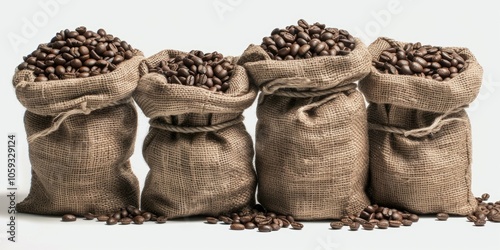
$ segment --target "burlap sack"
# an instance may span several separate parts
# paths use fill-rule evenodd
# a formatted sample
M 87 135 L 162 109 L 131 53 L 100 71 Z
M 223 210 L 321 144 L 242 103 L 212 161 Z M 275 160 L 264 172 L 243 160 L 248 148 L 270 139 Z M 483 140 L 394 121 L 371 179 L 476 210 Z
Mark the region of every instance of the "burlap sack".
M 113 72 L 93 77 L 41 82 L 34 82 L 34 74 L 28 70 L 17 71 L 13 79 L 18 99 L 27 108 L 24 121 L 29 143 L 29 154 L 32 167 L 32 177 L 30 193 L 17 207 L 18 212 L 54 215 L 69 213 L 80 215 L 90 212 L 99 214 L 107 213 L 127 205 L 138 205 L 139 197 L 138 180 L 131 170 L 129 159 L 133 152 L 137 125 L 137 114 L 131 96 L 136 87 L 139 78 L 138 65 L 142 58 L 142 53 L 136 52 L 136 56 L 122 63 Z
M 250 85 L 244 68 L 240 66 L 236 67 L 229 81 L 230 86 L 226 93 L 220 94 L 194 86 L 187 86 L 169 83 L 163 75 L 148 72 L 148 65 L 155 68 L 160 61 L 187 53 L 171 50 L 164 50 L 150 57 L 141 64 L 140 68 L 142 76 L 134 97 L 139 106 L 150 120 L 151 127 L 143 146 L 143 155 L 150 169 L 142 193 L 141 204 L 143 209 L 172 218 L 196 215 L 215 215 L 249 206 L 254 203 L 256 179 L 252 161 L 254 153 L 252 141 L 244 126 L 242 112 L 252 104 L 256 97 L 257 89 Z
M 276 61 L 271 59 L 260 46 L 251 45 L 244 53 L 240 59 L 249 73 L 253 83 L 259 86 L 262 91 L 257 109 L 256 148 L 256 166 L 258 178 L 258 200 L 265 208 L 279 213 L 290 214 L 301 220 L 329 219 L 338 218 L 347 214 L 358 214 L 369 202 L 365 190 L 368 173 L 368 139 L 365 103 L 361 93 L 357 91 L 354 82 L 368 75 L 370 65 L 369 54 L 364 44 L 356 39 L 356 48 L 347 56 L 329 56 L 287 61 Z
M 370 103 L 368 109 L 370 148 L 370 172 L 371 177 L 370 192 L 374 202 L 379 204 L 403 209 L 420 214 L 444 212 L 459 215 L 465 215 L 473 211 L 477 204 L 471 191 L 471 134 L 469 120 L 464 107 L 473 101 L 479 92 L 482 76 L 482 68 L 467 48 L 450 48 L 466 59 L 467 69 L 449 81 L 441 82 L 412 76 L 384 74 L 372 66 L 370 75 L 360 82 L 360 89 Z M 368 47 L 373 60 L 377 60 L 383 50 L 390 47 L 392 42 L 398 46 L 405 46 L 404 42 L 398 42 L 385 38 L 379 38 Z

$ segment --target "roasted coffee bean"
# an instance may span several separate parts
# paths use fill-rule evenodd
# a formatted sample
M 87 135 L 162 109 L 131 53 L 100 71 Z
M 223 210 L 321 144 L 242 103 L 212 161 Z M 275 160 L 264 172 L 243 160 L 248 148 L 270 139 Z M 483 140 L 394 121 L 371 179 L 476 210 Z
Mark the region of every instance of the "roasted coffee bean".
M 153 215 L 149 212 L 146 212 L 142 213 L 142 217 L 146 220 L 144 221 L 148 221 L 151 220 L 152 216 Z
M 442 221 L 446 221 L 449 217 L 449 215 L 445 213 L 438 213 L 436 216 L 437 220 Z
M 269 225 L 262 225 L 258 226 L 258 231 L 261 232 L 271 232 L 273 230 L 271 226 Z
M 131 218 L 127 217 L 120 219 L 120 221 L 118 221 L 122 224 L 120 225 L 127 225 L 131 224 L 132 220 Z
M 482 219 L 481 220 L 477 219 L 479 220 L 474 221 L 474 225 L 477 226 L 484 226 L 486 224 L 486 220 Z
M 290 224 L 293 229 L 297 230 L 301 230 L 304 226 L 302 223 L 298 222 L 293 222 Z
M 374 224 L 370 223 L 366 223 L 362 224 L 363 229 L 366 230 L 373 230 L 375 226 Z
M 414 223 L 410 220 L 408 219 L 403 219 L 402 221 L 402 225 L 405 226 L 410 226 Z
M 401 221 L 395 220 L 389 220 L 389 227 L 400 227 L 402 223 Z
M 257 226 L 252 222 L 249 222 L 245 223 L 245 229 L 255 229 Z
M 110 217 L 106 222 L 107 225 L 115 225 L 119 222 L 118 221 L 116 218 L 112 217 Z
M 217 224 L 218 220 L 217 218 L 213 217 L 206 217 L 206 222 L 209 224 Z
M 245 226 L 243 224 L 239 223 L 233 223 L 230 225 L 230 229 L 233 230 L 244 230 L 245 228 Z
M 136 224 L 143 224 L 145 222 L 145 218 L 143 216 L 139 215 L 138 215 L 133 218 L 133 222 Z
M 273 224 L 275 223 L 271 224 L 270 225 L 272 229 L 272 231 L 277 231 L 281 229 L 281 226 L 277 224 Z
M 109 216 L 105 215 L 100 215 L 97 217 L 97 221 L 99 221 L 103 222 L 108 220 L 109 218 Z
M 488 201 L 488 200 L 490 197 L 491 196 L 487 193 L 485 193 L 481 195 L 482 202 L 483 201 Z
M 466 217 L 469 222 L 474 222 L 478 220 L 476 216 L 472 214 L 468 214 L 470 215 L 466 215 L 468 216 Z
M 331 228 L 334 229 L 341 229 L 344 225 L 344 223 L 340 221 L 334 221 L 330 223 Z
M 84 216 L 85 220 L 92 220 L 96 218 L 96 216 L 94 214 L 90 213 L 86 213 Z
M 155 221 L 157 222 L 155 223 L 162 224 L 166 223 L 167 219 L 167 217 L 165 216 L 160 216 L 158 217 L 157 217 Z
M 71 222 L 76 221 L 76 216 L 72 214 L 66 214 L 62 216 L 62 221 L 65 222 Z
M 352 222 L 349 226 L 350 230 L 353 231 L 357 231 L 359 229 L 360 225 L 360 223 L 358 222 Z
M 389 226 L 389 221 L 388 221 L 384 219 L 382 221 L 381 219 L 377 225 L 378 228 L 381 229 L 387 229 Z
M 419 220 L 419 216 L 415 214 L 411 214 L 409 218 L 412 222 L 418 222 Z

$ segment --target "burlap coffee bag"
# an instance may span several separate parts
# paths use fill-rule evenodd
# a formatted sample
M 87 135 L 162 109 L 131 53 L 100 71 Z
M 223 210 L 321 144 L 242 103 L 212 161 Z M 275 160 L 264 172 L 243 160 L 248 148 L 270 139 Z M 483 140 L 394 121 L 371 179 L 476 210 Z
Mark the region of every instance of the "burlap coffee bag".
M 473 101 L 477 95 L 481 84 L 482 69 L 470 51 L 465 48 L 448 48 L 455 51 L 466 60 L 466 70 L 450 80 L 441 82 L 413 76 L 385 74 L 372 67 L 370 75 L 360 82 L 360 89 L 370 103 L 368 109 L 370 148 L 370 173 L 371 178 L 370 193 L 375 203 L 387 206 L 396 207 L 420 214 L 445 212 L 450 214 L 465 215 L 473 211 L 477 204 L 471 192 L 471 128 L 464 107 Z M 394 45 L 405 46 L 404 42 L 398 42 L 385 38 L 379 38 L 368 47 L 373 60 L 377 60 L 382 51 Z
M 365 190 L 368 173 L 368 140 L 365 103 L 363 97 L 353 82 L 362 78 L 368 74 L 370 65 L 369 54 L 363 43 L 356 39 L 356 47 L 350 54 L 343 56 L 326 56 L 304 59 L 281 61 L 272 60 L 260 46 L 251 45 L 243 54 L 240 61 L 248 71 L 253 83 L 259 86 L 262 91 L 257 109 L 256 148 L 256 166 L 258 178 L 258 200 L 265 208 L 279 213 L 290 214 L 301 220 L 328 219 L 338 218 L 346 214 L 358 214 L 369 202 Z
M 133 152 L 136 134 L 137 113 L 131 96 L 136 87 L 139 77 L 138 66 L 143 57 L 141 52 L 136 51 L 137 55 L 119 65 L 116 70 L 99 76 L 42 82 L 34 82 L 35 77 L 32 70 L 16 71 L 13 81 L 18 99 L 26 109 L 24 121 L 29 144 L 29 155 L 32 167 L 32 177 L 30 193 L 17 207 L 18 212 L 54 215 L 69 213 L 80 215 L 87 213 L 107 213 L 127 205 L 138 205 L 139 197 L 139 188 L 138 181 L 131 169 L 129 159 Z
M 165 50 L 150 57 L 142 63 L 140 68 L 142 76 L 134 97 L 139 106 L 150 120 L 151 127 L 143 145 L 143 155 L 150 169 L 143 189 L 141 203 L 143 209 L 172 218 L 196 215 L 215 215 L 249 206 L 254 202 L 256 179 L 252 161 L 254 153 L 252 141 L 243 124 L 242 112 L 252 104 L 256 97 L 257 89 L 249 84 L 247 75 L 243 67 L 237 65 L 229 81 L 229 89 L 224 93 L 215 93 L 199 87 L 168 83 L 166 77 L 157 73 L 149 72 L 149 68 L 157 66 L 160 61 L 187 53 L 171 50 Z

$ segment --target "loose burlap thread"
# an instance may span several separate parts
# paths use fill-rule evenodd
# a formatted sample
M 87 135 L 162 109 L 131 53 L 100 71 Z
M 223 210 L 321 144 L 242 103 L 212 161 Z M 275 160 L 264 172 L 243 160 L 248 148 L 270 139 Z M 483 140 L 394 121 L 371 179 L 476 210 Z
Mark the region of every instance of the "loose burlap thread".
M 369 54 L 363 43 L 356 39 L 356 48 L 347 56 L 328 56 L 297 60 L 281 61 L 272 60 L 260 46 L 252 45 L 241 55 L 240 62 L 247 70 L 253 83 L 259 86 L 262 91 L 257 109 L 256 148 L 256 165 L 258 180 L 258 201 L 267 209 L 285 214 L 290 214 L 301 220 L 337 219 L 346 214 L 356 214 L 370 203 L 365 191 L 368 173 L 368 146 L 366 112 L 364 98 L 353 83 L 367 75 L 370 67 Z
M 482 69 L 470 51 L 465 48 L 447 48 L 455 51 L 466 60 L 466 70 L 450 80 L 442 82 L 412 76 L 384 74 L 372 67 L 370 75 L 360 82 L 360 89 L 370 103 L 368 109 L 368 118 L 370 125 L 370 180 L 369 191 L 373 201 L 378 204 L 404 209 L 415 213 L 424 214 L 444 212 L 459 215 L 466 215 L 473 211 L 477 204 L 471 191 L 471 131 L 469 119 L 464 109 L 477 95 L 481 84 Z M 403 47 L 405 43 L 386 38 L 379 38 L 368 47 L 373 60 L 377 60 L 382 51 L 394 45 Z
M 161 60 L 167 60 L 187 53 L 173 50 L 164 50 L 148 58 L 141 63 L 140 69 L 142 77 L 134 97 L 139 106 L 150 120 L 151 127 L 143 145 L 143 155 L 150 169 L 143 189 L 141 203 L 143 209 L 172 218 L 176 218 L 197 215 L 216 215 L 250 206 L 255 202 L 256 175 L 253 166 L 254 151 L 251 138 L 244 126 L 242 112 L 252 104 L 257 94 L 257 88 L 249 84 L 248 78 L 244 68 L 237 65 L 229 81 L 230 86 L 226 93 L 220 94 L 194 86 L 188 86 L 168 83 L 165 77 L 157 73 L 149 72 L 149 68 L 157 66 Z
M 18 99 L 27 109 L 24 119 L 29 145 L 29 155 L 32 168 L 31 188 L 27 197 L 16 206 L 18 212 L 52 215 L 61 215 L 67 213 L 82 215 L 88 213 L 105 214 L 127 205 L 139 206 L 139 188 L 138 181 L 131 169 L 129 159 L 134 150 L 137 122 L 137 113 L 131 97 L 139 78 L 138 66 L 143 57 L 141 51 L 135 51 L 135 56 L 119 65 L 116 70 L 99 76 L 42 82 L 34 82 L 35 76 L 31 70 L 16 71 L 13 81 Z

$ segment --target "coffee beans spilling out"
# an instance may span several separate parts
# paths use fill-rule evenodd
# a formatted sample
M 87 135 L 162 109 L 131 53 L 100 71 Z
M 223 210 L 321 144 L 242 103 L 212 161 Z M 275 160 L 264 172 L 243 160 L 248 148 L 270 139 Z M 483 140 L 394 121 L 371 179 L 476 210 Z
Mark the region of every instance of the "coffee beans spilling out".
M 156 72 L 164 75 L 169 83 L 186 85 L 191 86 L 197 86 L 213 92 L 226 92 L 229 87 L 229 80 L 234 69 L 234 65 L 220 53 L 216 52 L 208 53 L 203 53 L 202 51 L 194 50 L 183 56 L 180 55 L 176 57 L 161 61 L 157 67 L 148 69 L 151 72 Z
M 445 221 L 448 220 L 449 216 L 447 213 L 438 213 L 436 216 L 437 220 L 441 221 Z
M 487 220 L 491 222 L 500 222 L 500 201 L 492 202 L 487 202 L 490 197 L 491 196 L 486 193 L 479 197 L 475 197 L 478 202 L 478 206 L 476 210 L 471 214 L 467 216 L 468 221 L 473 222 L 475 226 L 484 226 Z
M 398 75 L 411 75 L 439 81 L 445 81 L 449 80 L 465 70 L 466 68 L 466 63 L 463 57 L 458 54 L 453 50 L 429 45 L 422 45 L 418 42 L 414 44 L 409 43 L 402 47 L 392 47 L 385 50 L 381 53 L 378 59 L 372 62 L 372 65 L 376 67 L 380 72 Z
M 284 29 L 275 28 L 269 37 L 264 37 L 261 46 L 268 54 L 272 59 L 279 60 L 305 59 L 318 56 L 326 56 L 345 55 L 355 48 L 355 39 L 345 30 L 334 28 L 326 28 L 324 24 L 316 23 L 309 25 L 305 20 L 300 19 L 297 25 L 288 26 Z
M 40 44 L 37 49 L 30 54 L 24 57 L 24 62 L 17 66 L 19 70 L 29 69 L 34 71 L 36 77 L 34 81 L 41 82 L 51 80 L 81 78 L 103 74 L 110 72 L 116 69 L 119 64 L 128 59 L 134 57 L 134 50 L 128 43 L 119 39 L 119 38 L 107 33 L 104 29 L 100 29 L 96 32 L 91 31 L 82 26 L 77 28 L 73 32 L 67 29 L 56 34 L 48 44 Z
M 288 228 L 297 230 L 301 230 L 304 226 L 302 223 L 295 221 L 293 217 L 289 215 L 276 214 L 276 213 L 268 211 L 258 203 L 251 209 L 244 209 L 240 211 L 226 214 L 222 214 L 217 217 L 206 217 L 206 224 L 218 224 L 219 221 L 223 224 L 229 224 L 231 230 L 245 230 L 243 229 L 252 230 L 257 228 L 258 232 L 266 232 L 277 231 L 283 228 Z
M 145 211 L 143 211 L 133 206 L 126 206 L 128 207 L 121 208 L 112 213 L 99 215 L 95 215 L 91 213 L 84 214 L 84 220 L 92 220 L 96 219 L 98 221 L 103 222 L 107 225 L 115 225 L 119 223 L 122 225 L 128 225 L 132 223 L 137 224 L 142 224 L 149 221 L 155 221 L 159 224 L 163 224 L 167 221 L 167 217 L 163 216 L 156 216 L 155 214 Z M 66 214 L 62 217 L 62 221 L 76 221 L 76 216 L 70 214 Z
M 357 231 L 361 227 L 365 230 L 371 231 L 376 227 L 380 229 L 386 229 L 390 227 L 411 226 L 414 222 L 418 222 L 419 218 L 416 214 L 398 211 L 399 210 L 376 205 L 370 205 L 365 208 L 359 215 L 348 215 L 344 216 L 338 221 L 334 221 L 329 224 L 333 230 L 337 230 L 341 229 L 345 226 L 349 227 L 350 231 Z

